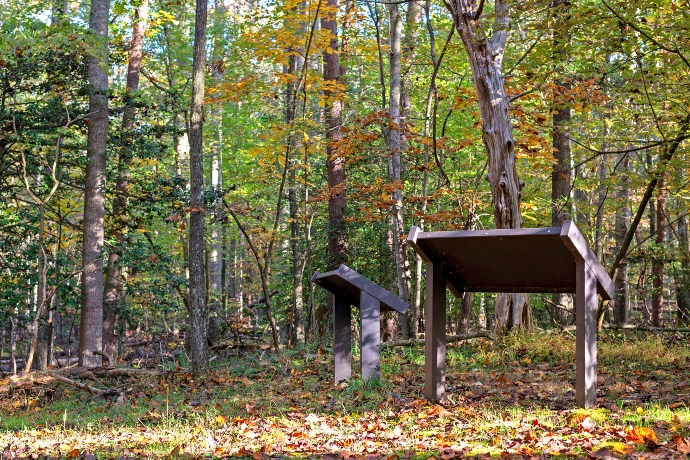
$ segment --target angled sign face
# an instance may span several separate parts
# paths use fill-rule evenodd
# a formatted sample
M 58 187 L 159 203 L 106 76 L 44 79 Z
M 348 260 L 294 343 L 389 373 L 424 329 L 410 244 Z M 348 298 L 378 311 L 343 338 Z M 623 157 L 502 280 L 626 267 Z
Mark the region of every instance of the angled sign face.
M 498 229 L 486 230 L 423 232 L 417 227 L 412 228 L 408 237 L 408 243 L 425 261 L 439 263 L 446 274 L 449 287 L 456 296 L 466 292 L 576 293 L 576 279 L 575 274 L 577 261 L 584 261 L 592 271 L 597 280 L 597 291 L 606 300 L 611 300 L 613 293 L 613 283 L 577 228 L 571 221 L 566 221 L 563 227 L 524 229 Z
M 409 307 L 408 304 L 393 294 L 345 265 L 340 265 L 339 269 L 324 273 L 315 272 L 311 279 L 311 281 L 336 295 L 345 296 L 351 304 L 353 306 L 360 308 L 360 300 L 361 292 L 365 292 L 379 301 L 381 305 L 381 311 L 396 311 L 404 315 Z
M 425 396 L 431 400 L 440 400 L 445 390 L 445 372 L 446 286 L 456 297 L 465 292 L 548 293 L 576 293 L 577 361 L 577 402 L 582 408 L 596 405 L 596 324 L 597 294 L 607 301 L 613 298 L 613 283 L 573 221 L 565 221 L 563 226 L 550 228 L 423 232 L 417 227 L 411 227 L 407 242 L 426 262 L 426 285 Z
M 360 310 L 361 322 L 361 371 L 363 379 L 380 378 L 380 311 L 396 311 L 402 314 L 406 313 L 409 305 L 385 289 L 345 265 L 340 265 L 339 269 L 324 273 L 315 272 L 311 279 L 312 282 L 331 292 L 334 296 L 335 301 L 333 322 L 334 330 L 333 345 L 334 355 L 334 375 L 336 384 L 351 378 L 351 344 L 352 340 L 351 323 L 351 310 L 353 305 Z

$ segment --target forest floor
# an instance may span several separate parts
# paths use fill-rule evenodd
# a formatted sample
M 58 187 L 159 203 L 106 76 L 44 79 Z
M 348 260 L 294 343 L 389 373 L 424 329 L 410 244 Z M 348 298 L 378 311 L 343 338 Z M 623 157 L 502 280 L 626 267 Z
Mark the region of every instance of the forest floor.
M 94 382 L 88 384 L 121 388 L 113 397 L 97 397 L 59 381 L 0 395 L 0 458 L 61 458 L 84 459 L 109 458 L 386 458 L 448 458 L 474 456 L 480 458 L 686 458 L 690 452 L 690 350 L 686 340 L 605 335 L 599 342 L 598 407 L 586 411 L 575 407 L 575 344 L 573 336 L 558 334 L 539 334 L 509 338 L 498 345 L 485 339 L 449 345 L 447 356 L 446 401 L 434 405 L 423 400 L 423 346 L 399 347 L 382 351 L 382 380 L 363 382 L 357 378 L 343 385 L 332 384 L 332 355 L 324 350 L 283 350 L 279 353 L 256 349 L 235 352 L 205 377 L 197 379 L 180 369 L 153 376 Z

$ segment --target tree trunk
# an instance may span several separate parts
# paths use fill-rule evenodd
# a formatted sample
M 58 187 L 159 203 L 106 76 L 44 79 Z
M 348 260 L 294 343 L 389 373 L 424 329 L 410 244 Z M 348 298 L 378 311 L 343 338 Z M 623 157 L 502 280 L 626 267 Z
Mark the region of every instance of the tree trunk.
M 69 4 L 68 0 L 53 0 L 52 4 L 51 19 L 51 26 L 57 26 L 63 20 L 67 17 Z
M 299 213 L 297 175 L 298 162 L 295 155 L 298 149 L 298 144 L 294 135 L 290 134 L 288 138 L 288 144 L 286 148 L 292 152 L 290 166 L 288 189 L 288 203 L 290 219 L 293 290 L 292 303 L 288 327 L 288 344 L 292 346 L 304 339 L 303 324 L 304 319 L 303 290 L 303 285 L 302 281 L 304 265 L 300 241 L 301 233 Z M 288 127 L 287 131 L 291 133 L 296 116 L 297 104 L 297 90 L 298 70 L 303 67 L 303 60 L 301 56 L 294 53 L 289 56 L 289 63 L 286 70 L 290 79 L 285 92 L 286 112 L 285 122 Z
M 138 91 L 143 53 L 143 45 L 148 13 L 148 0 L 141 0 L 135 12 L 133 29 L 129 52 L 129 60 L 126 85 L 125 106 L 122 122 L 122 134 L 123 144 L 120 150 L 118 166 L 118 174 L 115 187 L 116 193 L 113 203 L 112 213 L 114 217 L 115 225 L 113 230 L 114 248 L 110 251 L 106 274 L 104 304 L 103 331 L 103 349 L 110 356 L 117 360 L 117 340 L 114 332 L 117 321 L 118 308 L 124 305 L 124 283 L 122 269 L 119 260 L 122 254 L 122 249 L 125 243 L 124 236 L 124 231 L 127 224 L 125 218 L 128 201 L 130 170 L 134 147 L 135 98 L 134 94 Z
M 402 76 L 400 108 L 402 123 L 408 123 L 412 110 L 412 95 L 414 87 L 413 80 L 419 35 L 419 23 L 421 18 L 422 6 L 418 0 L 412 0 L 408 2 L 406 16 L 401 58 L 405 69 Z M 412 280 L 411 269 L 408 268 L 407 288 L 408 296 L 407 300 L 411 307 L 407 314 L 399 317 L 401 323 L 405 324 L 409 337 L 416 338 L 419 331 L 419 305 L 421 301 L 421 287 L 419 282 L 415 283 L 415 289 L 412 293 Z M 421 268 L 421 257 L 415 253 L 415 279 L 419 280 L 421 275 L 417 276 Z M 424 183 L 428 185 L 428 172 L 425 168 L 424 175 Z M 406 246 L 403 241 L 402 245 L 407 255 Z M 422 196 L 426 196 L 426 189 Z M 429 126 L 427 121 L 425 128 Z
M 324 90 L 325 104 L 325 115 L 327 167 L 327 180 L 329 189 L 328 214 L 328 270 L 336 269 L 340 264 L 346 264 L 348 260 L 348 250 L 347 227 L 344 217 L 347 203 L 346 192 L 345 158 L 338 153 L 337 145 L 342 139 L 342 114 L 344 105 L 340 82 L 345 70 L 340 61 L 338 37 L 337 14 L 321 16 L 321 28 L 329 33 L 330 37 L 329 46 L 334 52 L 323 52 L 323 69 L 324 81 L 328 89 Z M 322 339 L 327 329 L 328 313 L 323 306 L 319 306 L 315 316 L 319 335 Z M 339 7 L 339 0 L 327 0 L 327 7 L 337 11 Z M 330 294 L 328 305 L 334 304 Z
M 214 95 L 214 103 L 210 121 L 213 138 L 210 149 L 211 157 L 210 185 L 215 195 L 215 200 L 213 211 L 210 215 L 210 232 L 209 249 L 207 265 L 208 290 L 207 294 L 209 318 L 208 331 L 208 339 L 213 344 L 219 343 L 221 339 L 221 307 L 223 295 L 222 271 L 224 254 L 222 248 L 222 231 L 223 211 L 222 207 L 223 185 L 222 165 L 223 147 L 223 113 L 222 106 Z M 219 34 L 214 41 L 211 68 L 211 74 L 217 85 L 221 85 L 224 65 L 223 47 L 225 43 L 223 34 L 224 28 L 224 17 L 226 10 L 223 0 L 215 0 L 214 28 Z
M 655 249 L 652 262 L 653 280 L 652 314 L 651 319 L 652 327 L 663 327 L 664 279 L 665 239 L 666 235 L 666 172 L 664 172 L 659 180 L 657 187 L 658 194 L 656 202 L 656 220 Z
M 561 227 L 564 221 L 570 219 L 572 203 L 570 199 L 571 179 L 571 144 L 570 137 L 571 109 L 562 99 L 570 89 L 570 84 L 566 78 L 557 78 L 555 83 L 556 87 L 555 91 L 552 120 L 552 141 L 555 162 L 552 168 L 551 194 L 552 204 L 552 227 Z M 566 74 L 567 60 L 566 47 L 569 42 L 568 20 L 569 16 L 569 5 L 568 0 L 552 0 L 554 20 L 553 40 L 554 44 L 554 71 L 555 75 L 561 76 Z M 547 306 L 551 311 L 551 317 L 560 325 L 567 325 L 570 319 L 567 310 L 574 311 L 573 295 L 563 293 L 556 293 L 552 295 L 553 304 L 563 307 Z
M 618 166 L 616 173 L 618 180 L 619 187 L 616 193 L 617 201 L 615 223 L 615 251 L 618 251 L 626 233 L 629 219 L 629 190 L 630 156 L 626 151 L 617 157 L 616 162 Z M 622 264 L 614 280 L 614 316 L 613 320 L 616 325 L 623 325 L 627 323 L 629 311 L 629 297 L 628 264 L 626 259 Z
M 206 61 L 206 50 L 207 0 L 196 0 L 194 39 L 191 114 L 189 135 L 190 143 L 190 195 L 189 240 L 189 331 L 191 367 L 193 375 L 203 375 L 208 368 L 208 350 L 207 337 L 208 315 L 205 299 L 204 216 L 205 209 L 203 163 L 203 122 Z
M 473 0 L 452 0 L 446 4 L 453 17 L 455 26 L 461 38 L 468 55 L 482 120 L 483 141 L 488 155 L 488 180 L 491 188 L 493 213 L 496 228 L 517 229 L 522 227 L 522 220 L 520 212 L 521 189 L 523 185 L 518 176 L 516 168 L 515 142 L 512 136 L 512 125 L 509 113 L 509 100 L 505 92 L 502 64 L 510 18 L 507 0 L 497 0 L 492 15 L 484 17 Z M 512 329 L 532 329 L 532 314 L 528 295 L 500 293 L 496 298 L 496 314 L 495 329 L 498 336 Z M 495 18 L 492 25 L 483 24 L 487 17 Z M 485 36 L 486 29 L 494 29 L 491 37 Z
M 45 220 L 45 205 L 42 201 L 39 205 L 39 225 L 38 248 L 39 253 L 38 262 L 38 279 L 37 288 L 36 311 L 32 323 L 30 348 L 25 362 L 26 364 L 23 374 L 28 374 L 32 368 L 35 353 L 38 347 L 41 325 L 40 321 L 46 306 L 47 290 L 47 259 L 44 244 Z M 46 368 L 45 364 L 38 360 L 36 367 L 42 371 Z
M 407 303 L 411 303 L 410 293 L 411 289 L 411 274 L 407 251 L 407 246 L 404 241 L 405 233 L 403 217 L 403 186 L 402 175 L 403 163 L 402 154 L 404 150 L 404 121 L 401 117 L 401 101 L 402 91 L 401 68 L 401 57 L 403 22 L 397 2 L 388 3 L 390 32 L 389 39 L 390 50 L 389 79 L 389 112 L 390 120 L 386 140 L 389 159 L 388 165 L 389 179 L 394 185 L 392 196 L 393 206 L 391 210 L 394 248 L 393 249 L 396 265 L 398 292 L 398 296 Z M 407 317 L 401 316 L 400 321 L 404 338 L 409 338 L 410 329 Z
M 419 0 L 409 0 L 407 8 L 401 58 L 404 68 L 402 76 L 400 105 L 401 119 L 403 123 L 407 123 L 410 117 L 412 106 L 413 80 L 419 35 L 419 23 L 421 18 L 422 8 Z
M 680 251 L 681 263 L 676 279 L 677 311 L 677 322 L 682 325 L 690 325 L 690 250 L 688 232 L 688 223 L 686 215 L 687 209 L 683 200 L 680 200 L 678 212 L 679 216 L 677 226 L 678 243 Z
M 85 367 L 101 366 L 101 357 L 93 352 L 102 350 L 103 306 L 104 283 L 102 254 L 104 235 L 105 194 L 106 178 L 106 153 L 108 122 L 108 77 L 106 71 L 108 67 L 108 38 L 109 0 L 92 0 L 88 27 L 98 38 L 99 46 L 93 48 L 93 55 L 88 58 L 89 82 L 92 91 L 89 100 L 89 119 L 87 149 L 88 164 L 86 168 L 84 198 L 82 262 L 82 299 L 79 344 L 79 365 Z

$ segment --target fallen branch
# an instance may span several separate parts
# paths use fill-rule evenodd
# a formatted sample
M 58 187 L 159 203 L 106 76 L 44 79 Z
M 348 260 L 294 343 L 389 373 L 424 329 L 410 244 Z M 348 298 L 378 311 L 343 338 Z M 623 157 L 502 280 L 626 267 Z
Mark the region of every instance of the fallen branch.
M 15 390 L 22 390 L 31 388 L 35 386 L 43 385 L 51 382 L 52 378 L 45 376 L 26 375 L 10 376 L 7 382 L 1 385 L 0 386 L 0 394 L 7 394 Z
M 645 326 L 631 325 L 624 325 L 620 326 L 614 325 L 604 325 L 602 329 L 613 330 L 633 330 L 651 332 L 661 332 L 684 333 L 690 333 L 690 328 L 680 328 L 658 327 Z M 563 331 L 576 331 L 576 326 L 563 327 Z
M 98 396 L 102 395 L 107 392 L 112 391 L 109 389 L 101 389 L 73 380 L 63 376 L 58 373 L 47 371 L 44 373 L 56 380 L 67 383 L 80 389 L 88 391 Z
M 97 377 L 102 378 L 126 376 L 124 377 L 148 377 L 160 375 L 160 372 L 154 370 L 129 368 L 67 368 L 58 370 L 46 371 L 24 375 L 10 376 L 0 387 L 0 395 L 7 394 L 17 390 L 24 390 L 48 384 L 55 380 L 68 384 L 91 393 L 96 397 L 106 396 L 119 393 L 119 389 L 127 384 L 113 388 L 101 389 L 76 381 L 75 378 L 83 378 L 95 381 Z
M 494 341 L 494 335 L 489 331 L 477 331 L 471 333 L 446 337 L 446 343 L 450 343 L 477 338 L 487 338 Z M 381 343 L 381 349 L 399 346 L 408 346 L 420 344 L 425 344 L 425 339 L 410 339 L 406 340 L 392 341 Z

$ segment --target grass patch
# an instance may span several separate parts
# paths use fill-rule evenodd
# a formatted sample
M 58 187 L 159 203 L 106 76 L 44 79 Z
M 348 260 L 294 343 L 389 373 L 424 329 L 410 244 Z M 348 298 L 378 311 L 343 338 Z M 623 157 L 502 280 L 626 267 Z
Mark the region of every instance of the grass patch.
M 362 381 L 358 378 L 337 386 L 332 383 L 332 356 L 327 353 L 318 354 L 306 348 L 275 353 L 248 352 L 225 362 L 200 380 L 185 372 L 169 372 L 157 378 L 106 382 L 108 386 L 123 385 L 123 395 L 92 399 L 85 392 L 57 383 L 5 395 L 0 400 L 0 447 L 23 456 L 86 458 L 138 457 L 167 458 L 204 456 L 208 458 L 249 457 L 260 453 L 304 457 L 318 454 L 397 455 L 424 458 L 429 455 L 543 455 L 566 458 L 590 455 L 599 449 L 636 449 L 640 452 L 651 452 L 651 447 L 626 440 L 626 430 L 644 427 L 654 431 L 660 445 L 690 438 L 690 374 L 687 349 L 655 338 L 641 340 L 606 336 L 599 343 L 599 407 L 586 411 L 575 409 L 574 337 L 556 334 L 511 335 L 496 345 L 486 341 L 449 345 L 447 353 L 447 399 L 441 406 L 423 401 L 423 347 L 388 348 L 381 354 L 381 380 Z M 669 455 L 680 452 L 680 447 L 663 447 Z

